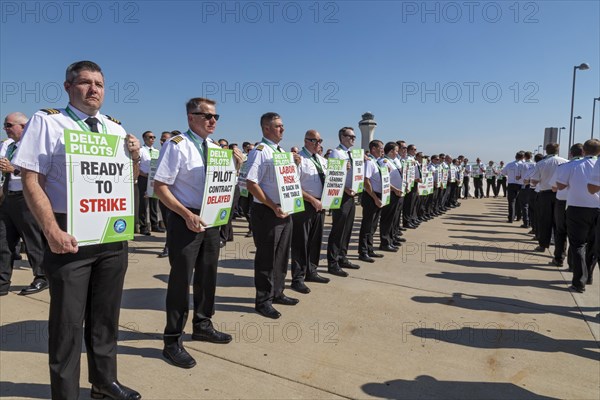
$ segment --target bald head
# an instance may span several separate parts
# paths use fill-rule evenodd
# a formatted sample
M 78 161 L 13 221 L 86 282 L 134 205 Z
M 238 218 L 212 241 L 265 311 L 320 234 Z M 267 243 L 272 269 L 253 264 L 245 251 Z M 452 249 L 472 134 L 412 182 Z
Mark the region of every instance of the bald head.
M 9 120 L 14 121 L 17 123 L 25 125 L 28 121 L 28 119 L 26 115 L 20 112 L 14 112 L 9 114 L 5 117 L 5 122 Z
M 17 142 L 21 139 L 22 133 L 24 128 L 28 121 L 28 119 L 26 115 L 20 112 L 14 112 L 6 116 L 4 122 L 4 129 L 6 132 L 8 137 Z

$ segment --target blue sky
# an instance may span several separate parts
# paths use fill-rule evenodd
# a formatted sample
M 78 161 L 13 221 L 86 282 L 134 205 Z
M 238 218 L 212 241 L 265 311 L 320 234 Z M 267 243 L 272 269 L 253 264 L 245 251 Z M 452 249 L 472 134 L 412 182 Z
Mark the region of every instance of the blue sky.
M 343 126 L 357 126 L 363 112 L 372 111 L 378 124 L 374 137 L 384 141 L 404 139 L 428 154 L 443 152 L 488 160 L 511 160 L 517 149 L 534 150 L 542 143 L 545 126 L 567 127 L 560 143 L 567 143 L 573 66 L 586 62 L 592 69 L 577 72 L 575 114 L 583 117 L 576 123 L 576 141 L 590 138 L 593 98 L 600 96 L 600 1 L 273 1 L 224 2 L 220 1 L 161 1 L 27 2 L 2 0 L 1 5 L 0 51 L 1 115 L 18 110 L 30 115 L 40 108 L 66 106 L 67 96 L 61 89 L 67 64 L 87 58 L 100 64 L 106 76 L 106 96 L 103 112 L 120 119 L 127 130 L 139 136 L 144 130 L 160 131 L 186 128 L 185 103 L 190 97 L 207 96 L 216 100 L 221 117 L 214 139 L 224 137 L 235 143 L 260 140 L 259 116 L 268 110 L 280 113 L 286 126 L 284 146 L 301 145 L 304 131 L 316 128 L 325 139 L 325 148 L 337 146 L 337 130 Z M 600 103 L 596 108 L 595 137 L 600 135 Z

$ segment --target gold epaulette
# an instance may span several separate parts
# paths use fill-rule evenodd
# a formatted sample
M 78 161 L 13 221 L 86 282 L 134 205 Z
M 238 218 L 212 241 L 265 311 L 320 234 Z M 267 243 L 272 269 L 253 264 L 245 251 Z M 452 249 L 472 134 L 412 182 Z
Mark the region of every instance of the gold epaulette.
M 260 144 L 262 145 L 258 145 L 255 149 L 258 151 L 262 151 L 264 147 L 264 145 Z
M 119 125 L 121 125 L 121 122 L 118 120 L 110 116 L 106 115 L 105 116 L 106 118 Z
M 58 114 L 60 114 L 60 111 L 57 109 L 50 108 L 48 109 L 43 109 L 39 110 L 42 111 L 49 115 Z
M 176 144 L 180 144 L 179 143 L 184 140 L 182 136 L 180 135 L 178 135 L 174 137 L 171 139 L 171 143 L 172 142 Z

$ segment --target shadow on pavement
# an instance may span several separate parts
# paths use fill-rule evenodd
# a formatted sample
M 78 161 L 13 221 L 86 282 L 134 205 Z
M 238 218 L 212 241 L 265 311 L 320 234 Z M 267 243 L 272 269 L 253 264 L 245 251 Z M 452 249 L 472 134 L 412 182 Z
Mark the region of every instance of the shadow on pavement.
M 474 399 L 531 399 L 540 400 L 553 398 L 536 394 L 523 388 L 511 383 L 485 382 L 447 381 L 440 381 L 431 376 L 421 375 L 412 380 L 406 380 L 398 379 L 381 383 L 367 383 L 362 386 L 362 390 L 367 394 L 371 396 L 389 399 L 431 399 L 435 398 L 446 399 Z
M 542 335 L 536 331 L 540 328 L 534 323 L 525 324 L 522 329 L 503 329 L 498 323 L 487 323 L 485 328 L 477 328 L 465 327 L 458 329 L 417 328 L 412 330 L 411 334 L 424 340 L 428 339 L 475 348 L 490 349 L 519 349 L 537 352 L 554 353 L 560 352 L 590 359 L 595 361 L 599 360 L 598 343 L 594 340 L 581 340 L 555 339 Z M 448 325 L 459 326 L 455 322 Z
M 549 281 L 545 280 L 521 279 L 514 277 L 483 273 L 466 273 L 442 272 L 440 273 L 432 273 L 425 275 L 428 277 L 445 279 L 473 283 L 477 283 L 487 285 L 506 285 L 524 287 L 533 287 L 563 291 L 569 291 L 565 286 L 565 280 L 559 280 Z
M 451 296 L 445 297 L 421 296 L 415 296 L 411 299 L 417 303 L 446 305 L 465 309 L 479 311 L 487 311 L 518 314 L 542 314 L 551 313 L 557 315 L 583 320 L 589 318 L 583 316 L 580 312 L 589 312 L 600 311 L 600 307 L 591 307 L 552 305 L 545 305 L 512 298 L 506 298 L 491 296 L 467 295 L 460 293 L 455 293 Z

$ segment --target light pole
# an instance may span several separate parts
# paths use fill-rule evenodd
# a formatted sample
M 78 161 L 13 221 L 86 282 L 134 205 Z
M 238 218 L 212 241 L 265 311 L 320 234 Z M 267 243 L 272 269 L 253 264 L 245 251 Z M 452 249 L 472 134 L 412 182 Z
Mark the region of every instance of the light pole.
M 577 116 L 572 119 L 573 124 L 573 128 L 572 126 L 573 133 L 572 137 L 573 141 L 573 145 L 575 142 L 575 123 L 577 119 L 582 119 L 582 117 L 581 116 Z
M 591 135 L 591 139 L 593 139 L 594 135 L 594 127 L 595 111 L 595 107 L 596 101 L 599 101 L 600 103 L 600 97 L 593 99 L 593 107 L 592 120 Z M 600 139 L 600 134 L 599 137 Z
M 572 93 L 571 104 L 570 122 L 569 139 L 569 149 L 574 142 L 573 133 L 573 117 L 574 103 L 575 89 L 575 85 L 576 75 L 577 69 L 583 70 L 587 70 L 591 68 L 590 67 L 587 63 L 582 63 L 578 66 L 574 66 L 573 75 Z

